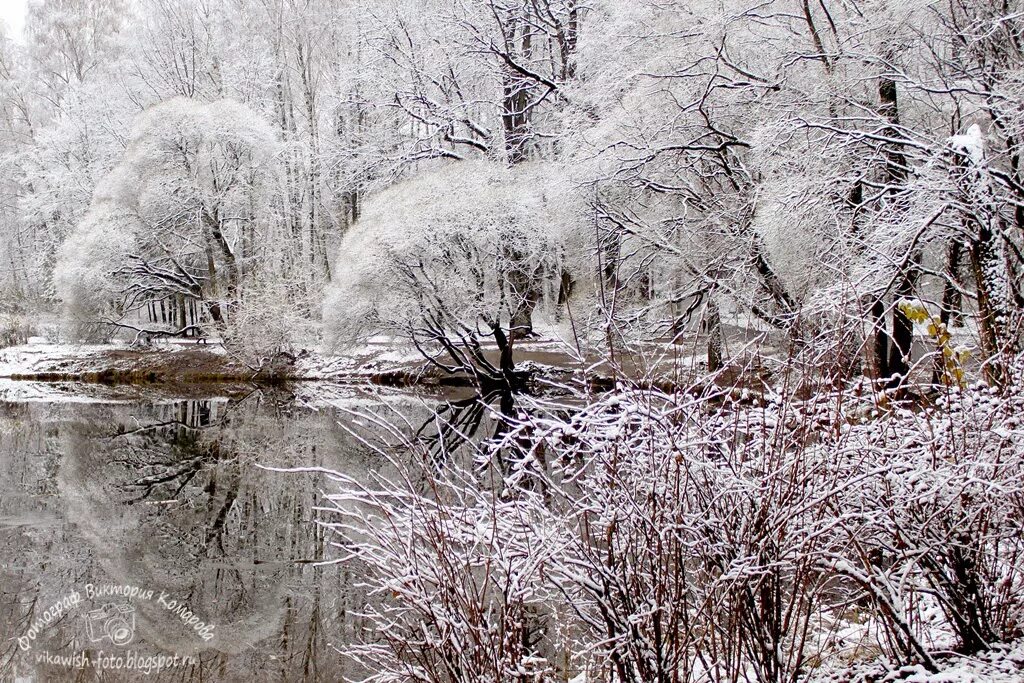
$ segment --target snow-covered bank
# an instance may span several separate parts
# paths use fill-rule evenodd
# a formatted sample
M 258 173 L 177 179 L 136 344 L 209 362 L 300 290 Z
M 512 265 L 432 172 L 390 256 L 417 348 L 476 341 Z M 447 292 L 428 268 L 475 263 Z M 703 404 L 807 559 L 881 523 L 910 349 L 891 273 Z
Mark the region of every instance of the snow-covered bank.
M 95 381 L 113 383 L 129 383 L 134 382 L 191 383 L 209 381 L 249 381 L 265 378 L 267 372 L 232 357 L 219 343 L 198 343 L 188 340 L 160 344 L 145 348 L 134 348 L 124 344 L 60 344 L 36 342 L 0 350 L 0 378 L 12 380 L 59 381 Z M 381 341 L 344 355 L 304 352 L 295 357 L 286 357 L 275 379 L 342 381 L 349 379 L 370 381 L 379 376 L 401 373 L 413 378 L 422 365 L 422 359 L 408 351 L 395 350 Z
M 809 677 L 807 683 L 1021 683 L 1024 679 L 1024 640 L 1005 645 L 994 645 L 986 651 L 970 656 L 951 654 L 937 660 L 938 670 L 932 673 L 920 664 L 902 666 L 879 662 L 858 665 L 840 669 L 824 668 Z
M 200 344 L 191 339 L 173 339 L 146 347 L 134 347 L 124 343 L 92 344 L 58 344 L 35 339 L 26 344 L 0 349 L 0 378 L 19 380 L 124 383 L 189 383 L 219 381 L 283 380 L 373 383 L 401 385 L 461 385 L 470 383 L 469 377 L 449 376 L 428 361 L 415 349 L 390 337 L 377 337 L 360 346 L 338 350 L 324 349 L 282 354 L 273 361 L 247 362 L 230 353 L 215 339 Z M 515 351 L 517 367 L 536 375 L 552 376 L 567 373 L 586 372 L 595 377 L 609 377 L 613 374 L 609 365 L 595 357 L 582 357 L 562 341 L 547 338 L 520 342 Z M 695 359 L 668 344 L 652 350 L 649 367 L 630 367 L 628 371 L 641 375 L 657 365 L 664 369 L 694 366 Z M 497 363 L 499 351 L 492 345 L 482 345 L 483 354 Z
M 34 342 L 16 346 L 0 350 L 0 377 L 8 378 L 57 371 L 61 368 L 70 368 L 75 365 L 84 365 L 95 361 L 97 357 L 110 352 L 125 350 L 125 345 L 79 345 Z

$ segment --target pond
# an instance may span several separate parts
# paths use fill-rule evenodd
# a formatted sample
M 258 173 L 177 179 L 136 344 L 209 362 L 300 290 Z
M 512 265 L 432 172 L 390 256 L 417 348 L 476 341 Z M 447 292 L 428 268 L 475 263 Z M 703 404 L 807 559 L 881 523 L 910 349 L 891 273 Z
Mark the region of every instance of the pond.
M 73 387 L 57 400 L 0 400 L 0 622 L 4 628 L 0 652 L 0 679 L 32 681 L 99 680 L 148 680 L 337 680 L 359 673 L 343 653 L 360 627 L 359 612 L 365 598 L 356 575 L 344 564 L 319 565 L 330 549 L 313 510 L 330 483 L 317 473 L 283 473 L 262 468 L 323 467 L 358 475 L 381 470 L 383 458 L 356 435 L 363 428 L 353 411 L 402 412 L 411 430 L 432 415 L 434 399 L 368 389 L 334 388 L 326 401 L 319 391 L 251 388 L 232 392 L 191 387 L 185 399 L 138 393 L 127 398 L 78 400 Z

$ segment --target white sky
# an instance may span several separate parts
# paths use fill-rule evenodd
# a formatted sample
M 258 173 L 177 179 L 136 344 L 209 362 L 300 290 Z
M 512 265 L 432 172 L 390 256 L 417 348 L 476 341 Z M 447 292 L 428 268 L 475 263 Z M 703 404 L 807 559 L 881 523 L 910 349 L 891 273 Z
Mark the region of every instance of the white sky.
M 0 19 L 7 25 L 7 35 L 11 38 L 19 42 L 22 38 L 21 33 L 27 11 L 28 0 L 0 0 Z

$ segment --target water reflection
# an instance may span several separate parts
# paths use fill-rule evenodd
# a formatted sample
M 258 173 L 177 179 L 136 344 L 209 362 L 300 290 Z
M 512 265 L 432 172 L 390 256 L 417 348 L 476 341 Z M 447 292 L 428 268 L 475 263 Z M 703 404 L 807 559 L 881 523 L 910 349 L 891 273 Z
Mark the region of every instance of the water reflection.
M 485 438 L 498 439 L 508 424 L 504 418 L 512 415 L 515 404 L 513 394 L 508 391 L 495 391 L 482 395 L 474 395 L 440 404 L 419 426 L 414 433 L 414 438 L 429 452 L 436 467 L 443 467 L 452 455 Z
M 534 489 L 544 486 L 545 477 L 536 475 L 547 474 L 544 448 L 535 446 L 524 432 L 510 433 L 522 416 L 518 413 L 528 410 L 516 393 L 506 390 L 496 390 L 480 395 L 475 395 L 441 404 L 432 413 L 414 432 L 418 452 L 428 452 L 434 471 L 450 466 L 453 458 L 461 458 L 460 466 L 474 469 L 480 481 L 500 495 L 504 495 L 512 489 Z M 494 447 L 481 449 L 479 444 L 488 440 Z
M 192 659 L 148 677 L 153 680 L 337 680 L 357 673 L 342 652 L 361 625 L 357 615 L 365 600 L 350 569 L 342 565 L 322 567 L 324 532 L 311 518 L 325 482 L 315 475 L 283 475 L 256 467 L 256 463 L 280 467 L 327 467 L 357 474 L 380 469 L 381 460 L 346 428 L 347 413 L 329 409 L 305 410 L 289 395 L 256 391 L 244 396 L 126 404 L 0 403 L 0 625 L 0 678 L 24 677 L 29 680 L 138 680 L 139 671 L 100 669 L 99 654 L 134 655 L 136 664 L 163 653 Z M 85 598 L 87 585 L 115 591 L 126 586 L 155 593 L 151 597 L 95 596 L 47 621 L 47 610 L 76 592 Z M 344 399 L 374 410 L 380 399 L 353 394 Z M 412 401 L 404 414 L 423 413 L 409 424 L 426 421 L 429 409 Z M 214 625 L 208 641 L 196 630 L 196 621 Z M 67 662 L 55 658 L 83 652 L 90 661 Z M 33 638 L 25 640 L 34 625 L 42 625 Z M 117 643 L 131 630 L 128 644 Z

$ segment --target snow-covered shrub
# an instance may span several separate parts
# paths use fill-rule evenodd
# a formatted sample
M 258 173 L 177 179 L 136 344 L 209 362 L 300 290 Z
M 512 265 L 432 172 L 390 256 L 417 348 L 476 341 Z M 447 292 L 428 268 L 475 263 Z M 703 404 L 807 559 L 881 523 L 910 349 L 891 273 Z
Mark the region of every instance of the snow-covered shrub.
M 30 322 L 21 314 L 13 312 L 0 312 L 0 348 L 24 344 L 33 333 L 33 328 Z
M 982 385 L 951 393 L 923 412 L 895 406 L 864 419 L 871 404 L 838 390 L 800 401 L 789 391 L 767 396 L 757 405 L 730 405 L 715 398 L 638 392 L 612 395 L 563 420 L 528 419 L 510 438 L 530 440 L 552 468 L 547 487 L 553 519 L 569 524 L 571 536 L 546 570 L 593 630 L 574 650 L 589 653 L 620 680 L 653 680 L 670 670 L 674 680 L 730 680 L 741 671 L 748 680 L 793 680 L 811 663 L 837 657 L 850 643 L 826 635 L 853 617 L 850 605 L 870 605 L 859 649 L 870 641 L 894 661 L 918 661 L 933 667 L 931 650 L 953 648 L 970 653 L 1019 637 L 1024 595 L 1024 446 L 1022 383 L 1002 397 Z
M 983 385 L 949 393 L 923 412 L 904 410 L 850 430 L 849 446 L 861 469 L 877 473 L 845 491 L 842 503 L 847 510 L 857 510 L 843 522 L 852 549 L 845 568 L 879 601 L 886 602 L 881 616 L 893 640 L 909 648 L 917 630 L 927 645 L 953 645 L 962 652 L 974 653 L 1021 635 L 1024 593 L 1024 433 L 1021 420 L 1024 403 L 1019 375 L 1010 392 L 1001 396 Z
M 439 469 L 430 451 L 403 439 L 407 452 L 393 458 L 387 448 L 375 446 L 385 465 L 369 482 L 338 472 L 326 472 L 337 488 L 321 509 L 321 523 L 333 533 L 330 542 L 337 549 L 337 562 L 358 573 L 369 598 L 359 614 L 364 625 L 363 640 L 346 646 L 346 654 L 370 672 L 367 681 L 384 682 L 416 681 L 496 683 L 543 680 L 552 667 L 539 648 L 554 595 L 553 588 L 539 580 L 548 552 L 558 546 L 536 536 L 530 512 L 540 505 L 529 493 L 505 499 L 491 487 L 481 485 L 472 468 Z M 378 422 L 389 436 L 402 437 L 375 418 L 362 416 Z
M 582 655 L 578 664 L 600 681 L 729 681 L 741 676 L 750 681 L 794 680 L 812 657 L 822 657 L 824 647 L 812 635 L 827 628 L 823 616 L 841 582 L 818 567 L 835 537 L 825 532 L 832 518 L 827 504 L 837 496 L 837 483 L 825 452 L 806 448 L 807 433 L 782 418 L 788 409 L 800 427 L 809 428 L 813 418 L 772 403 L 752 409 L 727 409 L 709 396 L 639 391 L 613 395 L 591 405 L 568 419 L 528 419 L 507 438 L 533 442 L 528 458 L 551 463 L 546 479 L 549 524 L 562 528 L 561 548 L 548 562 L 545 573 L 578 615 L 580 623 L 566 647 Z
M 295 360 L 305 344 L 315 341 L 317 334 L 308 302 L 299 295 L 300 289 L 291 283 L 270 278 L 252 278 L 237 302 L 229 311 L 223 329 L 223 343 L 228 353 L 256 371 L 266 374 L 273 374 Z
M 380 602 L 367 609 L 371 631 L 388 634 L 358 650 L 393 681 L 437 666 L 436 656 L 502 662 L 479 680 L 501 680 L 498 670 L 548 670 L 560 681 L 585 672 L 589 680 L 699 682 L 800 680 L 815 670 L 871 658 L 938 671 L 941 651 L 977 652 L 1020 637 L 1024 588 L 1024 385 L 1019 364 L 1003 395 L 983 385 L 952 387 L 927 407 L 824 385 L 805 399 L 807 386 L 786 385 L 759 393 L 732 394 L 701 386 L 674 393 L 623 387 L 574 407 L 539 399 L 522 399 L 517 410 L 502 409 L 509 428 L 479 447 L 471 464 L 447 458 L 442 466 L 416 442 L 405 442 L 406 453 L 389 460 L 401 476 L 364 482 L 335 473 L 342 491 L 332 498 L 327 524 L 341 535 L 342 560 L 358 560 Z M 529 649 L 502 649 L 507 634 L 542 639 Z M 453 680 L 433 670 L 423 680 Z

